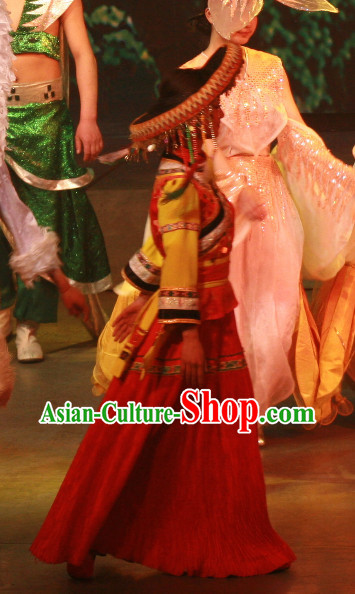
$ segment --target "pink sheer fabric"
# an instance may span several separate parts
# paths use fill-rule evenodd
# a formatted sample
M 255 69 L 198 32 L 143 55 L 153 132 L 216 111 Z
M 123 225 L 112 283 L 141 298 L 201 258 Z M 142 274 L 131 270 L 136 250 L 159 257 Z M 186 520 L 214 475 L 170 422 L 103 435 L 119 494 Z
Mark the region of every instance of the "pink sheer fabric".
M 355 209 L 355 170 L 334 157 L 329 151 L 322 140 L 313 130 L 294 120 L 290 120 L 279 137 L 277 154 L 285 169 L 285 176 L 301 218 L 305 234 L 303 265 L 304 274 L 311 278 L 326 280 L 334 277 L 346 262 L 355 262 L 355 236 L 354 231 Z
M 229 164 L 238 176 L 244 176 L 246 184 L 257 188 L 267 208 L 267 216 L 265 220 L 252 222 L 249 232 L 243 241 L 234 244 L 231 256 L 230 278 L 238 303 L 235 311 L 238 329 L 252 379 L 254 394 L 262 410 L 286 398 L 293 392 L 294 386 L 293 374 L 289 362 L 289 355 L 299 312 L 299 286 L 303 245 L 303 229 L 295 206 L 288 192 L 280 170 L 271 155 L 255 157 L 251 156 L 235 156 L 228 159 Z M 236 216 L 238 217 L 238 194 L 227 196 L 236 207 Z
M 269 145 L 277 136 L 287 123 L 287 115 L 282 100 L 284 74 L 281 62 L 277 57 L 247 49 L 245 70 L 236 82 L 232 90 L 221 98 L 223 114 L 217 143 L 227 157 L 229 167 L 239 181 L 239 187 L 251 186 L 258 191 L 267 208 L 267 218 L 263 221 L 254 221 L 245 239 L 235 244 L 231 256 L 230 279 L 238 301 L 236 312 L 237 325 L 252 379 L 254 394 L 262 410 L 286 398 L 293 392 L 294 382 L 288 358 L 299 309 L 299 293 L 298 288 L 302 261 L 303 231 L 298 214 L 276 162 L 269 153 Z M 229 191 L 224 187 L 228 199 L 233 203 L 238 217 L 238 192 Z
M 287 115 L 283 100 L 283 89 L 285 74 L 281 61 L 278 57 L 244 47 L 245 57 L 245 65 L 234 86 L 230 91 L 221 97 L 221 105 L 224 115 L 221 121 L 218 137 L 218 145 L 227 157 L 239 154 L 248 154 L 257 155 L 264 151 L 269 152 L 269 145 L 278 135 L 287 123 Z

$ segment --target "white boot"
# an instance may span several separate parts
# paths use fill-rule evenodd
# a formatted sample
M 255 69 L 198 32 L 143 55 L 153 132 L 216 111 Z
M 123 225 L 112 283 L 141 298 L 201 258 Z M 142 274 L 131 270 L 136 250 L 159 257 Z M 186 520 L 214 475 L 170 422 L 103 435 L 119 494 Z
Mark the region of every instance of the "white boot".
M 11 334 L 12 330 L 12 307 L 1 310 L 0 311 L 0 334 L 5 338 L 6 338 Z
M 17 358 L 19 362 L 25 363 L 29 363 L 42 361 L 44 357 L 42 349 L 36 337 L 36 332 L 39 326 L 37 323 L 30 321 L 24 321 L 17 324 L 16 336 Z

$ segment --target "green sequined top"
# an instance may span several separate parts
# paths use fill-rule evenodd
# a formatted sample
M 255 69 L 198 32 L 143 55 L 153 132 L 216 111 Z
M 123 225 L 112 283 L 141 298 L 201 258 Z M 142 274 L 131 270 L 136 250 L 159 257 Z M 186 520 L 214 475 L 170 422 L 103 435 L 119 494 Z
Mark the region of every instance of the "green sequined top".
M 31 22 L 35 17 L 32 11 L 39 8 L 30 0 L 26 0 L 18 27 L 16 31 L 10 32 L 13 38 L 12 47 L 14 54 L 35 53 L 43 54 L 60 62 L 60 43 L 59 38 L 44 31 L 35 31 L 33 27 L 25 25 Z

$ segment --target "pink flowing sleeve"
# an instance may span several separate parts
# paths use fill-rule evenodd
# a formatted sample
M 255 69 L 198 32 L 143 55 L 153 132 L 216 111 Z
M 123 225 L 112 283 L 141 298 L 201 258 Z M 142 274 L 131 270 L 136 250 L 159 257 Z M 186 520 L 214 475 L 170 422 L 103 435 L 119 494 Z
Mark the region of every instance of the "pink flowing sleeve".
M 283 167 L 285 177 L 299 213 L 305 234 L 303 264 L 304 276 L 324 280 L 334 277 L 346 262 L 353 262 L 355 258 L 355 235 L 354 231 L 355 209 L 355 170 L 332 155 L 322 140 L 310 127 L 290 119 L 287 125 L 278 137 L 277 157 Z

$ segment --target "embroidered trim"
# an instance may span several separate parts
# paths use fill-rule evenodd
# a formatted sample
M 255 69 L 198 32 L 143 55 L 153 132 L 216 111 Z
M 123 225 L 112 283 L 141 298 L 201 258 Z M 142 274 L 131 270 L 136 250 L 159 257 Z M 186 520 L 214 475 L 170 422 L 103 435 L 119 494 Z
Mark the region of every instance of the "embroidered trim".
M 198 310 L 199 306 L 198 299 L 192 299 L 180 297 L 174 297 L 176 298 L 169 297 L 165 298 L 159 297 L 159 309 L 169 310 L 173 309 L 180 310 L 178 309 L 191 310 Z
M 190 289 L 185 289 L 181 288 L 177 289 L 167 289 L 162 288 L 160 291 L 160 296 L 163 297 L 183 297 L 194 298 L 198 298 L 198 292 L 194 290 Z
M 157 291 L 159 287 L 159 283 L 157 284 L 152 284 L 144 281 L 131 270 L 131 269 L 128 263 L 125 268 L 121 271 L 123 278 L 136 288 L 137 290 L 147 292 L 153 292 L 153 293 Z
M 200 238 L 199 245 L 199 253 L 201 254 L 206 252 L 212 249 L 221 238 L 232 225 L 232 220 L 230 210 L 226 206 L 224 197 L 220 194 L 218 194 L 221 201 L 222 210 L 217 216 L 214 222 L 218 225 L 204 236 L 205 237 Z M 213 224 L 213 222 L 208 225 L 209 230 Z
M 139 250 L 136 254 L 139 261 L 145 268 L 148 271 L 153 275 L 156 275 L 159 279 L 160 277 L 160 268 L 152 263 L 144 253 L 140 251 Z
M 199 232 L 201 228 L 199 224 L 197 223 L 189 223 L 182 221 L 181 221 L 174 223 L 165 225 L 159 228 L 159 230 L 161 234 L 177 230 L 186 229 L 186 230 L 197 231 Z
M 190 324 L 195 324 L 193 325 L 201 324 L 200 315 L 199 311 L 193 312 L 187 310 L 181 312 L 178 310 L 163 310 L 159 313 L 163 314 L 158 316 L 158 322 L 165 325 L 170 324 L 183 324 L 181 323 Z M 165 318 L 164 316 L 167 311 L 169 316 L 176 316 L 172 317 Z
M 236 355 L 231 355 L 230 357 L 236 357 L 235 359 L 223 360 L 215 360 L 207 359 L 206 364 L 206 373 L 212 373 L 225 372 L 245 369 L 247 366 L 244 356 L 241 352 Z M 179 362 L 174 363 L 173 360 L 164 363 L 159 361 L 158 358 L 157 364 L 149 368 L 145 373 L 156 375 L 181 375 L 181 366 Z M 142 373 L 141 372 L 144 368 L 143 362 L 135 361 L 131 367 L 131 371 Z
M 186 311 L 193 312 L 199 310 L 199 296 L 197 291 L 186 289 L 161 289 L 159 293 L 159 310 L 169 310 L 174 313 L 174 317 L 179 317 L 176 313 L 177 311 L 182 310 L 183 315 L 186 316 Z M 167 316 L 168 318 L 173 317 L 165 312 L 164 314 L 160 312 L 159 314 L 159 318 Z
M 225 372 L 238 369 L 243 369 L 247 368 L 247 364 L 243 353 L 239 353 L 233 356 L 237 357 L 231 360 L 220 361 L 216 360 L 211 360 L 207 361 L 207 372 L 215 373 L 218 372 Z
M 124 269 L 126 276 L 133 281 L 139 287 L 145 285 L 144 289 L 151 291 L 151 290 L 155 291 L 159 287 L 160 277 L 160 268 L 156 266 L 140 251 L 137 251 Z
M 181 366 L 177 364 L 178 365 L 158 365 L 150 367 L 149 370 L 146 370 L 146 373 L 152 374 L 165 375 L 177 375 L 181 374 Z M 143 363 L 135 361 L 129 371 L 137 372 L 141 373 L 145 368 Z

